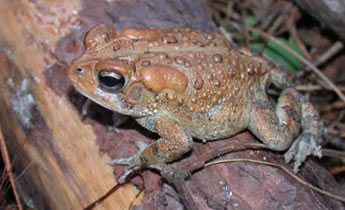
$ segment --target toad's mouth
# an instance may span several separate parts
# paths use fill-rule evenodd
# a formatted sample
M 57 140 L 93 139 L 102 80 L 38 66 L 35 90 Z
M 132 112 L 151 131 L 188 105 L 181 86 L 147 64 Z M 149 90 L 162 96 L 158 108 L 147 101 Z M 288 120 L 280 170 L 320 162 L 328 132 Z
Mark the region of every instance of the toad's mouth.
M 84 96 L 93 101 L 101 106 L 106 108 L 110 110 L 124 115 L 128 115 L 135 118 L 138 118 L 150 115 L 151 114 L 147 111 L 143 110 L 140 111 L 128 105 L 126 101 L 121 98 L 121 93 L 114 94 L 105 92 L 100 90 L 101 89 L 96 88 L 95 92 L 96 94 L 91 96 L 91 95 L 84 91 L 76 87 L 76 90 Z

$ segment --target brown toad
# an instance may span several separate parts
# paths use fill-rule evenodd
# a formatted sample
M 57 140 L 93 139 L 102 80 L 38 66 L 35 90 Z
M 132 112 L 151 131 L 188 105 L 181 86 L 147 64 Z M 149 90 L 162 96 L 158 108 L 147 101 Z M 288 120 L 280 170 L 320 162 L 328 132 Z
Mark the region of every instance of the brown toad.
M 78 91 L 92 100 L 109 109 L 132 117 L 144 127 L 159 134 L 161 138 L 149 145 L 138 143 L 140 151 L 132 157 L 112 161 L 113 164 L 126 164 L 130 166 L 118 182 L 123 182 L 128 174 L 141 168 L 161 168 L 166 163 L 175 160 L 192 148 L 192 137 L 207 141 L 226 138 L 248 129 L 272 150 L 282 151 L 290 148 L 285 155 L 286 161 L 295 160 L 294 170 L 297 171 L 299 166 L 309 154 L 320 156 L 320 144 L 323 127 L 318 114 L 312 105 L 300 94 L 290 87 L 293 82 L 292 74 L 270 64 L 266 59 L 253 55 L 248 49 L 231 47 L 222 35 L 215 33 L 204 33 L 198 30 L 187 28 L 153 29 L 126 28 L 122 31 L 114 31 L 102 23 L 89 31 L 85 39 L 86 50 L 82 56 L 74 61 L 68 72 L 71 80 Z M 269 101 L 265 90 L 271 83 L 280 88 L 286 88 L 281 94 L 275 107 Z M 302 127 L 302 133 L 298 135 Z

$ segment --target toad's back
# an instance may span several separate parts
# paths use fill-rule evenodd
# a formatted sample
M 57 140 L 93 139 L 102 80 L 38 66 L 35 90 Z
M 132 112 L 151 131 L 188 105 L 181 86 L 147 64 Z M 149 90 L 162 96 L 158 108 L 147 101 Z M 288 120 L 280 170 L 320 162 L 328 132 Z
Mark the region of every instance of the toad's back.
M 202 139 L 216 139 L 230 136 L 247 127 L 253 94 L 262 93 L 269 82 L 269 72 L 271 68 L 265 58 L 253 56 L 247 48 L 234 48 L 227 44 L 223 36 L 211 33 L 205 33 L 187 28 L 162 29 L 160 38 L 154 39 L 146 44 L 145 53 L 140 54 L 136 64 L 136 69 L 141 76 L 157 74 L 157 69 L 167 72 L 172 71 L 183 74 L 171 77 L 182 81 L 169 88 L 150 87 L 144 83 L 144 87 L 149 88 L 152 93 L 147 93 L 145 104 L 151 112 L 162 112 L 169 115 L 178 122 L 193 136 Z M 142 48 L 142 44 L 137 42 L 134 46 L 134 51 Z M 147 119 L 138 121 L 145 126 Z
M 230 136 L 246 128 L 248 124 L 252 98 L 254 96 L 265 94 L 265 87 L 270 83 L 274 70 L 266 59 L 252 54 L 249 49 L 230 46 L 222 35 L 217 33 L 207 33 L 188 28 L 150 29 L 127 28 L 122 31 L 111 30 L 104 25 L 100 25 L 91 30 L 86 37 L 85 42 L 87 49 L 83 56 L 75 62 L 77 66 L 92 74 L 79 74 L 75 82 L 77 88 L 91 99 L 112 110 L 137 117 L 138 122 L 147 128 L 154 131 L 155 120 L 157 116 L 165 115 L 177 122 L 192 136 L 202 139 L 217 139 Z M 121 92 L 115 93 L 100 86 L 99 75 L 105 75 L 110 78 L 111 74 L 121 74 L 125 79 L 125 85 Z

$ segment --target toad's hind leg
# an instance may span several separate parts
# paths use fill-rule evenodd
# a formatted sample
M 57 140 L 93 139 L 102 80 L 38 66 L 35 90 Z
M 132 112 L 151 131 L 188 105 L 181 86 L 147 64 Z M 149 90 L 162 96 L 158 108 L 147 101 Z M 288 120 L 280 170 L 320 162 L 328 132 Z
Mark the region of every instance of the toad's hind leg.
M 324 131 L 323 125 L 317 112 L 310 102 L 307 101 L 302 95 L 292 88 L 284 90 L 279 98 L 275 109 L 270 105 L 266 95 L 262 94 L 252 102 L 252 109 L 250 118 L 249 129 L 252 132 L 262 141 L 273 150 L 281 151 L 287 149 L 291 144 L 290 148 L 285 154 L 285 159 L 288 163 L 294 158 L 294 171 L 297 172 L 300 165 L 308 155 L 313 154 L 320 157 L 321 155 L 320 147 L 321 137 Z M 300 132 L 300 128 L 302 128 L 302 133 L 297 137 Z M 291 146 L 292 140 L 297 138 L 292 145 Z

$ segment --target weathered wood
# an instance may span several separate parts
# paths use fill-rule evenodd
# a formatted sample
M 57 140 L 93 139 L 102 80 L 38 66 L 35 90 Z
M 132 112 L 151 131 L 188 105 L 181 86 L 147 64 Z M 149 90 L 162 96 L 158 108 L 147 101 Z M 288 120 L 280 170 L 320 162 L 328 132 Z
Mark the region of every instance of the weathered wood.
M 81 6 L 79 1 L 64 0 L 60 1 L 47 0 L 39 1 L 1 0 L 0 5 L 0 44 L 1 48 L 0 61 L 0 99 L 1 103 L 0 112 L 1 128 L 14 160 L 14 172 L 18 175 L 26 169 L 24 175 L 16 181 L 24 201 L 35 209 L 82 209 L 104 194 L 116 184 L 111 167 L 106 166 L 107 155 L 101 155 L 95 141 L 95 136 L 89 126 L 81 122 L 77 112 L 71 104 L 67 95 L 58 95 L 47 86 L 44 72 L 55 59 L 52 52 L 57 41 L 70 30 L 77 19 L 75 11 L 79 10 Z M 131 184 L 123 187 L 102 203 L 98 209 L 126 209 L 134 199 L 138 191 Z
M 295 0 L 296 4 L 303 8 L 305 10 L 312 16 L 316 19 L 320 21 L 322 25 L 323 26 L 327 27 L 335 31 L 342 40 L 345 40 L 345 1 L 343 0 L 319 0 L 307 1 L 303 1 Z

